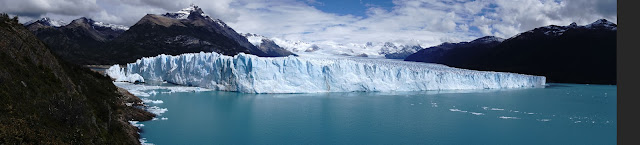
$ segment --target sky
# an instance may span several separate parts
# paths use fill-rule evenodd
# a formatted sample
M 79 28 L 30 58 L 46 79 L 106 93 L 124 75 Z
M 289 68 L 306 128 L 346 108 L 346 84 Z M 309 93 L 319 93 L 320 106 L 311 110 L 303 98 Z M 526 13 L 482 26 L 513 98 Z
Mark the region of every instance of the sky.
M 358 43 L 381 42 L 417 43 L 423 46 L 431 46 L 446 42 L 470 41 L 483 36 L 495 36 L 507 38 L 534 28 L 549 25 L 568 25 L 574 21 L 581 26 L 604 18 L 617 24 L 617 0 L 612 0 L 0 0 L 0 11 L 19 16 L 21 22 L 47 17 L 68 22 L 79 17 L 88 17 L 102 22 L 131 26 L 146 14 L 160 14 L 177 11 L 192 4 L 198 5 L 203 11 L 211 16 L 222 20 L 239 33 L 253 33 L 271 37 L 312 42 Z

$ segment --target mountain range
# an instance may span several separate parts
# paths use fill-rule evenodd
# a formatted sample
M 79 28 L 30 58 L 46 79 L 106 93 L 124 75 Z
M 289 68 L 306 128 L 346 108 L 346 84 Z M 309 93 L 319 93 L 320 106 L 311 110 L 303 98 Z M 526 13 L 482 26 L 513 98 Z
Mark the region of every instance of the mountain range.
M 88 18 L 83 17 L 78 19 L 77 19 L 66 25 L 61 22 L 54 21 L 48 18 L 43 18 L 34 22 L 29 23 L 25 23 L 28 30 L 32 31 L 37 37 L 50 47 L 53 52 L 67 61 L 82 64 L 98 64 L 103 61 L 95 58 L 101 58 L 100 55 L 104 53 L 104 49 L 100 48 L 108 42 L 118 37 L 128 29 L 128 27 L 101 23 Z
M 175 55 L 184 53 L 205 52 L 215 52 L 227 55 L 234 55 L 240 53 L 245 53 L 268 57 L 275 57 L 293 55 L 289 51 L 277 48 L 269 49 L 261 49 L 249 43 L 247 39 L 239 34 L 221 20 L 212 18 L 206 14 L 198 6 L 192 5 L 175 13 L 155 14 L 147 14 L 131 27 L 122 26 L 97 22 L 88 18 L 79 18 L 64 26 L 58 22 L 46 18 L 30 23 L 25 23 L 28 29 L 33 32 L 51 48 L 53 52 L 60 56 L 65 60 L 79 64 L 113 64 L 133 62 L 139 58 L 153 56 L 161 54 Z
M 470 42 L 452 43 L 446 43 L 421 50 L 407 57 L 405 61 L 413 61 L 442 64 L 455 67 L 478 70 L 501 71 L 547 76 L 548 82 L 565 83 L 610 84 L 616 84 L 616 43 L 617 25 L 604 19 L 600 19 L 588 25 L 579 26 L 575 23 L 565 26 L 552 25 L 533 29 L 504 40 L 493 36 L 483 37 Z
M 249 40 L 250 43 L 260 47 L 263 42 L 271 43 L 291 52 L 302 55 L 309 56 L 311 55 L 316 56 L 344 56 L 365 57 L 378 58 L 399 59 L 403 59 L 419 50 L 424 49 L 416 42 L 403 43 L 391 42 L 377 42 L 355 43 L 345 43 L 347 44 L 331 42 L 313 42 L 295 41 L 274 37 L 268 37 L 257 34 L 245 33 L 246 34 L 241 34 Z

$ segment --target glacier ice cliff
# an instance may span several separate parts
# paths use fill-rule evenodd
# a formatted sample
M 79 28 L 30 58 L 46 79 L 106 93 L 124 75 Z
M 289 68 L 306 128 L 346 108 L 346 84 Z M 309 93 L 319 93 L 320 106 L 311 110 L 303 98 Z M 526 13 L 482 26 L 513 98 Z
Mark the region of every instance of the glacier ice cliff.
M 135 80 L 140 79 L 164 81 L 182 85 L 203 87 L 223 91 L 235 91 L 247 93 L 306 93 L 329 92 L 376 91 L 411 91 L 434 90 L 481 89 L 517 88 L 544 87 L 546 79 L 544 76 L 535 76 L 511 73 L 479 71 L 462 69 L 449 67 L 444 65 L 383 59 L 351 58 L 307 58 L 291 56 L 287 57 L 267 58 L 243 53 L 233 56 L 226 56 L 214 52 L 208 53 L 201 52 L 185 54 L 175 56 L 161 55 L 154 57 L 146 57 L 126 65 L 126 69 L 121 68 L 117 65 L 112 66 L 106 73 L 117 80 Z M 131 78 L 139 74 L 142 78 Z
M 122 68 L 118 65 L 114 65 L 107 69 L 106 72 L 109 76 L 115 79 L 114 81 L 117 82 L 129 82 L 133 83 L 138 82 L 144 82 L 144 78 L 138 74 L 134 73 L 130 73 L 130 74 L 125 73 L 124 68 Z

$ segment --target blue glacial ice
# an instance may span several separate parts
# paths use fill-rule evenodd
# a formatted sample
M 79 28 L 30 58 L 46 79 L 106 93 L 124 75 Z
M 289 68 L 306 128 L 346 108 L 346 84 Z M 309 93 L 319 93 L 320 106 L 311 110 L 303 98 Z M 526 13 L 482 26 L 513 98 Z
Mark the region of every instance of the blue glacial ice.
M 124 81 L 141 81 L 148 80 L 165 81 L 181 85 L 194 86 L 224 91 L 235 91 L 247 93 L 307 93 L 330 92 L 375 91 L 383 92 L 394 91 L 452 90 L 471 89 L 531 88 L 545 86 L 546 77 L 510 73 L 468 70 L 450 67 L 444 65 L 383 59 L 351 58 L 311 58 L 288 56 L 290 57 L 258 57 L 253 55 L 241 53 L 234 56 L 226 56 L 214 52 L 210 53 L 201 52 L 184 54 L 175 56 L 161 55 L 154 57 L 146 57 L 126 65 L 126 69 L 116 65 L 112 66 L 106 73 L 114 79 Z

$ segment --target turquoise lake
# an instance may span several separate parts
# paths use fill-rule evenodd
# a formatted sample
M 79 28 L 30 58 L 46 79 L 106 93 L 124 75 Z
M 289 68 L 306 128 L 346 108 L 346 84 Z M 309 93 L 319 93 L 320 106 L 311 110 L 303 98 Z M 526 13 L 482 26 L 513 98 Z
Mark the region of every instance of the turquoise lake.
M 545 88 L 460 91 L 433 91 L 411 92 L 371 93 L 356 92 L 350 93 L 286 94 L 248 94 L 216 91 L 171 93 L 156 93 L 148 97 L 140 97 L 152 100 L 162 100 L 162 103 L 148 105 L 168 109 L 157 120 L 142 122 L 141 135 L 147 143 L 160 144 L 616 144 L 617 118 L 616 102 L 617 92 L 616 85 L 551 84 Z M 159 92 L 167 90 L 153 90 Z

